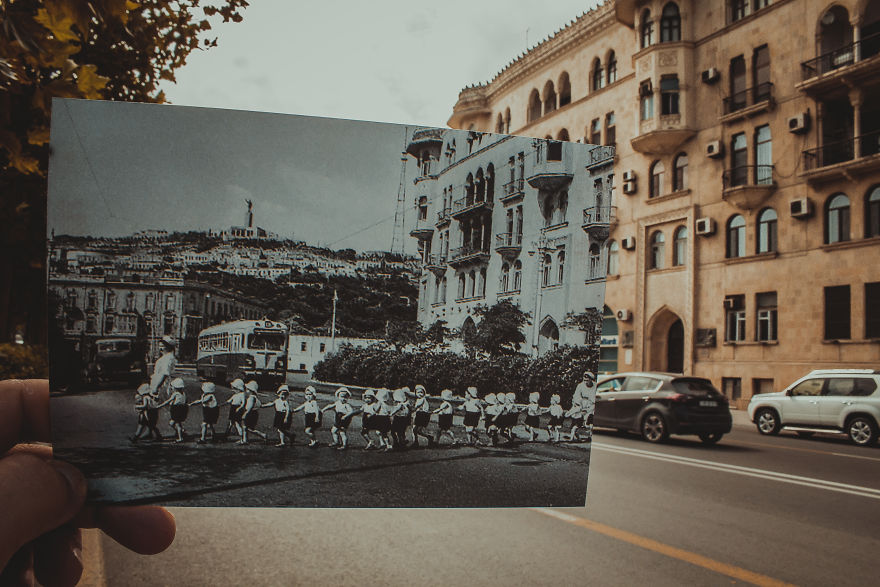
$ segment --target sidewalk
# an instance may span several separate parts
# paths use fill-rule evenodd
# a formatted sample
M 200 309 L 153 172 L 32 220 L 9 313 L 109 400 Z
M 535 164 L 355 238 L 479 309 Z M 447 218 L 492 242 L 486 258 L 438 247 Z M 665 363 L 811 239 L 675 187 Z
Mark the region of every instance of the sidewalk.
M 754 424 L 749 418 L 747 410 L 730 409 L 733 421 L 733 427 L 753 427 Z

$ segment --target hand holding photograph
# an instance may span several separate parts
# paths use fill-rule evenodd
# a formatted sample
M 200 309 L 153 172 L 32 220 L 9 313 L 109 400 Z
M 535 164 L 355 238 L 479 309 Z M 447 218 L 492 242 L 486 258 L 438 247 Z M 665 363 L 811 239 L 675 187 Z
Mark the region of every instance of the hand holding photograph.
M 467 131 L 251 112 L 144 104 L 57 99 L 53 102 L 48 217 L 51 408 L 55 454 L 86 472 L 92 502 L 200 506 L 405 507 L 583 506 L 586 494 L 605 282 L 605 242 L 617 215 L 611 201 L 614 148 Z

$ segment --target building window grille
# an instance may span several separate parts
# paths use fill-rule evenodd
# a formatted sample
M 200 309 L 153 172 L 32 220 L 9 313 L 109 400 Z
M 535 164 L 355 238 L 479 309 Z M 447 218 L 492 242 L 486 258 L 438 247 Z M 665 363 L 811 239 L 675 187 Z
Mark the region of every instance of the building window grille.
M 825 329 L 824 336 L 826 340 L 849 339 L 851 335 L 850 320 L 850 285 L 824 287 L 824 323 Z

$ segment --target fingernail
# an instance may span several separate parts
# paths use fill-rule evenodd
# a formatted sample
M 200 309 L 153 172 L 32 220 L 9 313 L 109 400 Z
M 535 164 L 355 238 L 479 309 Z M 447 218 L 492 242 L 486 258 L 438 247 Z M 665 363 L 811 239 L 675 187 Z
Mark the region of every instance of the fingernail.
M 78 505 L 84 501 L 87 490 L 87 486 L 85 478 L 81 472 L 75 467 L 63 461 L 52 460 L 48 463 L 66 480 L 69 490 L 69 497 L 71 502 L 75 502 Z

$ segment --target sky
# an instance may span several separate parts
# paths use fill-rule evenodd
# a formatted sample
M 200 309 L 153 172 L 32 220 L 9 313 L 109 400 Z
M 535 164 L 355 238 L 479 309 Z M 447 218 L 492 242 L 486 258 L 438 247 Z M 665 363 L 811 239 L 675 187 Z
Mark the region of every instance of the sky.
M 162 86 L 170 104 L 204 107 L 188 108 L 65 101 L 53 118 L 49 197 L 49 227 L 58 233 L 121 236 L 145 229 L 202 230 L 243 224 L 246 198 L 255 202 L 255 223 L 279 235 L 337 249 L 382 250 L 390 249 L 405 125 L 445 126 L 461 88 L 493 77 L 504 65 L 597 3 L 563 0 L 539 7 L 536 3 L 451 0 L 433 5 L 391 0 L 374 3 L 332 0 L 309 4 L 284 0 L 258 0 L 244 11 L 244 21 L 215 27 L 219 47 L 193 53 L 186 66 L 176 72 L 177 83 Z M 407 235 L 416 213 L 408 196 L 404 238 L 407 252 L 415 252 L 416 241 Z M 397 123 L 382 125 L 265 114 L 279 113 Z M 416 168 L 410 159 L 408 175 Z

